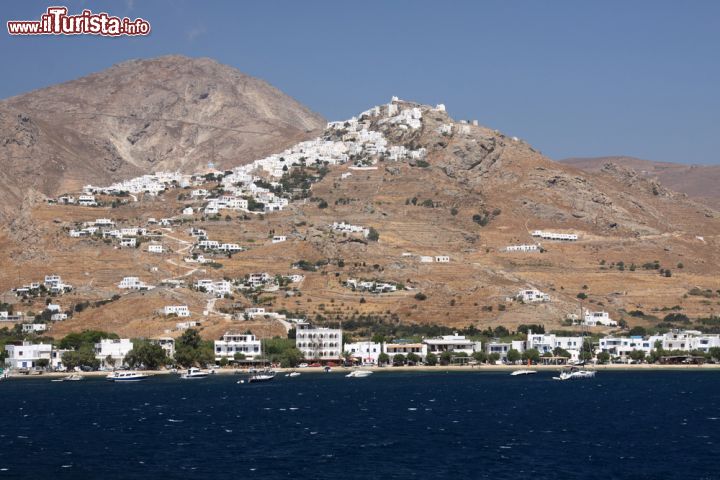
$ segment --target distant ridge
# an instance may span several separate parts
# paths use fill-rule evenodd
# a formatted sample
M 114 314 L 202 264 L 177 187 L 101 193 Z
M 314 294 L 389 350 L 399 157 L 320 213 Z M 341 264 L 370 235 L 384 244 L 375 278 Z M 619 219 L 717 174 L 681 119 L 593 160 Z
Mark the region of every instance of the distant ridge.
M 716 209 L 720 209 L 720 165 L 689 165 L 666 162 L 659 162 L 626 156 L 608 156 L 604 157 L 576 157 L 560 160 L 561 162 L 589 172 L 599 172 L 605 163 L 614 163 L 634 170 L 641 175 L 648 177 L 655 177 L 664 185 L 676 191 L 687 194 L 690 198 L 707 204 Z

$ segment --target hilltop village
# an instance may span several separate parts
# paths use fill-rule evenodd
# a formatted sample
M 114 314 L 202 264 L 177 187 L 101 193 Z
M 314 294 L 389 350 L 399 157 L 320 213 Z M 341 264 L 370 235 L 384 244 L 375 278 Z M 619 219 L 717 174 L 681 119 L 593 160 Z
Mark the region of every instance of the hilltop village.
M 90 186 L 49 199 L 36 211 L 63 250 L 64 270 L 51 262 L 45 272 L 19 272 L 3 296 L 0 314 L 6 364 L 15 369 L 66 368 L 65 354 L 80 351 L 60 339 L 85 331 L 96 332 L 84 346 L 97 369 L 132 363 L 138 345 L 155 345 L 173 359 L 176 340 L 197 332 L 206 343 L 205 362 L 255 362 L 388 364 L 452 362 L 564 362 L 584 359 L 638 361 L 652 357 L 715 358 L 720 322 L 715 313 L 720 287 L 693 271 L 693 277 L 668 287 L 674 294 L 668 305 L 647 297 L 642 282 L 676 278 L 685 268 L 678 250 L 664 249 L 661 259 L 639 256 L 659 251 L 654 244 L 641 245 L 633 260 L 622 260 L 619 246 L 628 243 L 617 229 L 641 227 L 610 222 L 600 228 L 579 210 L 568 220 L 557 211 L 527 201 L 523 223 L 504 224 L 506 205 L 453 199 L 450 194 L 457 183 L 471 190 L 490 180 L 486 171 L 475 178 L 462 178 L 455 165 L 441 164 L 435 156 L 451 146 L 470 168 L 491 168 L 500 150 L 531 156 L 534 151 L 521 140 L 480 127 L 476 121 L 451 121 L 443 105 L 429 106 L 393 99 L 342 122 L 330 122 L 321 136 L 259 160 L 221 172 L 211 163 L 199 173 L 157 172 L 105 186 Z M 581 264 L 585 278 L 563 281 L 552 267 L 565 261 Z M 278 357 L 267 340 L 288 340 L 296 355 Z M 711 248 L 699 231 L 683 234 L 688 248 Z M 437 214 L 459 219 L 466 228 L 435 228 Z M 443 171 L 448 183 L 436 188 L 427 184 L 432 165 Z M 418 193 L 398 201 L 401 171 Z M 631 273 L 640 286 L 634 291 L 607 277 Z M 599 193 L 589 204 L 612 207 Z M 546 188 L 569 180 L 556 174 Z M 385 213 L 398 204 L 404 213 Z M 662 237 L 646 226 L 648 238 Z M 532 168 L 541 173 L 548 168 L 540 163 Z M 523 275 L 526 268 L 534 268 L 539 274 Z M 373 203 L 362 197 L 373 191 Z

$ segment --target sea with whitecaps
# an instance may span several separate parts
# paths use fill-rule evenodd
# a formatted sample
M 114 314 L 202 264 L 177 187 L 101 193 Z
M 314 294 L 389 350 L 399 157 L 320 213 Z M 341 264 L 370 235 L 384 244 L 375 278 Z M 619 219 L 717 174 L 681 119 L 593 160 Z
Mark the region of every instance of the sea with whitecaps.
M 606 371 L 593 378 L 562 382 L 552 380 L 553 372 L 511 377 L 507 372 L 380 372 L 365 378 L 347 378 L 340 373 L 281 376 L 268 383 L 238 384 L 234 375 L 218 375 L 187 383 L 167 374 L 140 382 L 121 384 L 93 378 L 78 382 L 52 382 L 45 377 L 0 381 L 0 478 L 67 479 L 91 478 L 124 479 L 244 478 L 249 479 L 405 479 L 414 478 L 521 479 L 595 478 L 612 479 L 720 479 L 720 371 Z

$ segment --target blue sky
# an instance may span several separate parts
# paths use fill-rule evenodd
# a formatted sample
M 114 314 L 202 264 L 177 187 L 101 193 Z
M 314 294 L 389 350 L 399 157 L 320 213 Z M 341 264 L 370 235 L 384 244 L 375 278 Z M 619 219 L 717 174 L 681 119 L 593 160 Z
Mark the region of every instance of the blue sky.
M 0 81 L 0 99 L 97 71 L 123 60 L 177 53 L 192 56 L 207 56 L 264 79 L 331 120 L 345 118 L 396 95 L 404 99 L 445 104 L 453 118 L 479 119 L 480 123 L 525 139 L 552 158 L 575 156 L 630 155 L 648 159 L 688 163 L 720 163 L 720 1 L 669 2 L 660 0 L 646 1 L 507 0 L 487 1 L 285 1 L 169 1 L 163 0 L 52 2 L 25 1 L 1 4 L 2 20 L 37 19 L 49 5 L 67 5 L 73 14 L 84 8 L 151 21 L 152 35 L 140 38 L 56 37 L 11 37 L 4 31 L 0 38 L 0 49 L 6 63 Z

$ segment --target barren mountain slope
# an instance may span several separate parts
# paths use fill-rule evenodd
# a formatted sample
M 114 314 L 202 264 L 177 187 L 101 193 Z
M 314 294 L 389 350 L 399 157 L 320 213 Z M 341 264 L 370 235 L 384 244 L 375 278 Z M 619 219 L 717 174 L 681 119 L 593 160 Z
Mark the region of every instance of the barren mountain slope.
M 143 173 L 166 170 L 190 172 L 201 170 L 211 161 L 220 169 L 250 161 L 317 134 L 325 122 L 321 117 L 265 82 L 209 59 L 169 56 L 152 59 L 128 61 L 89 76 L 5 100 L 0 103 L 0 187 L 2 203 L 15 202 L 30 188 L 47 195 L 77 189 L 87 183 L 104 184 Z

